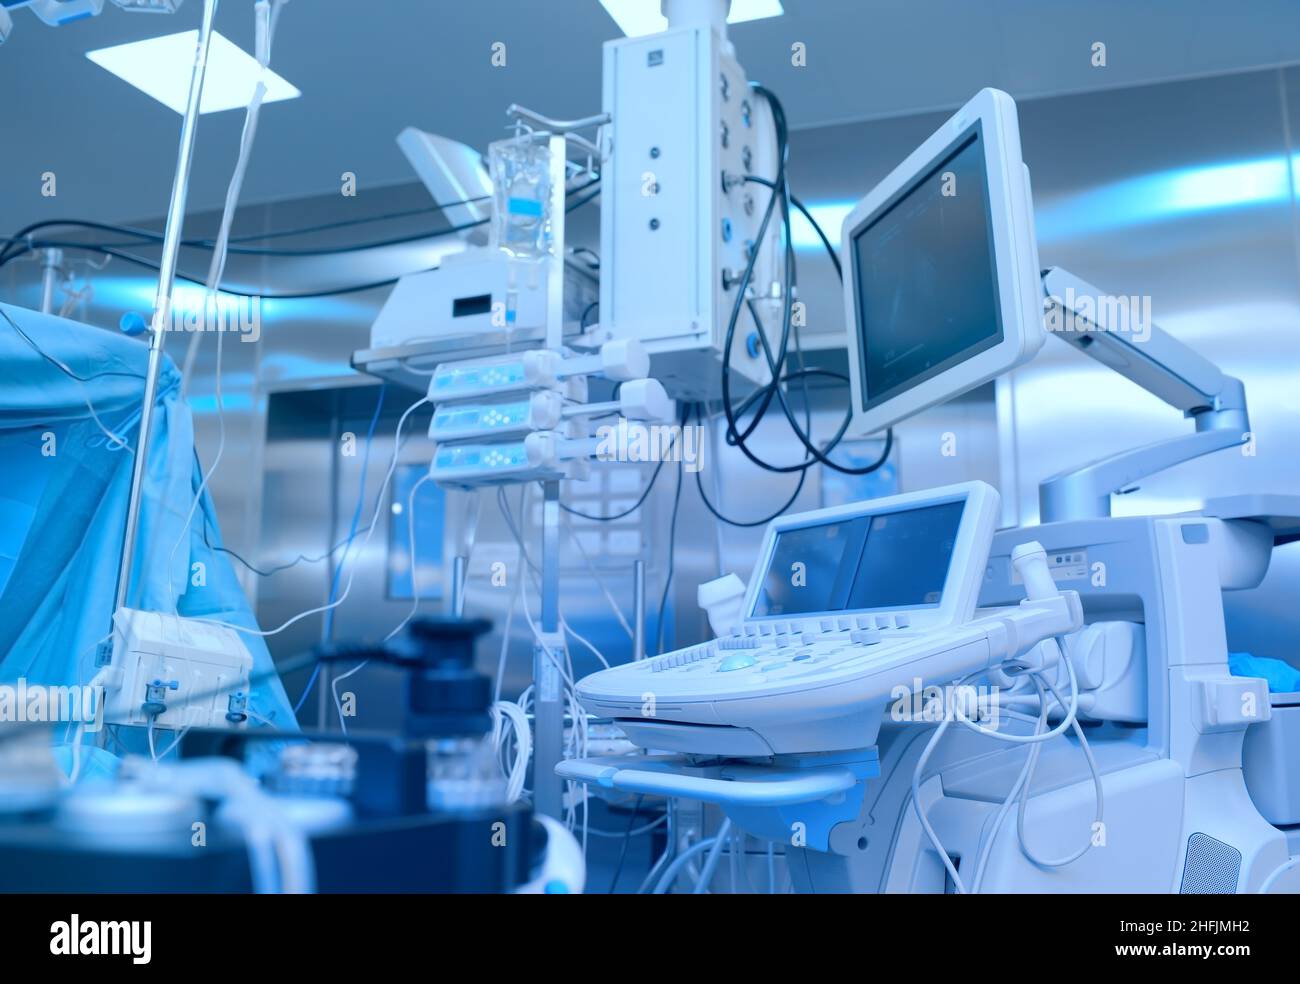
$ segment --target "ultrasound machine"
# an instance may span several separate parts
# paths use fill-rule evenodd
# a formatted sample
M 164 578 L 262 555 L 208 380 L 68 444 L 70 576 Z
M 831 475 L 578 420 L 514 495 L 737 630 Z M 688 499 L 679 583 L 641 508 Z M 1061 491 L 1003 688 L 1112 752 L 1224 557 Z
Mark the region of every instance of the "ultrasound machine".
M 735 631 L 707 642 L 594 673 L 580 682 L 577 694 L 587 711 L 618 726 L 639 752 L 562 762 L 560 775 L 599 788 L 713 803 L 737 828 L 780 845 L 796 890 L 844 892 L 1239 892 L 1300 890 L 1300 701 L 1229 669 L 1222 593 L 1259 585 L 1276 545 L 1300 537 L 1300 497 L 1256 494 L 1212 501 L 1189 514 L 1113 517 L 1109 499 L 1147 475 L 1200 455 L 1222 452 L 1223 466 L 1251 435 L 1243 385 L 1153 325 L 1138 334 L 1125 307 L 1087 304 L 1099 291 L 1070 273 L 1039 269 L 1029 177 L 1021 157 L 1016 106 L 1007 94 L 987 88 L 970 101 L 865 197 L 844 222 L 842 240 L 854 433 L 872 433 L 998 377 L 1032 358 L 1051 332 L 1180 409 L 1195 427 L 1184 436 L 1096 461 L 1041 483 L 1039 526 L 999 529 L 1000 494 L 986 483 L 973 482 L 777 518 L 767 528 Z

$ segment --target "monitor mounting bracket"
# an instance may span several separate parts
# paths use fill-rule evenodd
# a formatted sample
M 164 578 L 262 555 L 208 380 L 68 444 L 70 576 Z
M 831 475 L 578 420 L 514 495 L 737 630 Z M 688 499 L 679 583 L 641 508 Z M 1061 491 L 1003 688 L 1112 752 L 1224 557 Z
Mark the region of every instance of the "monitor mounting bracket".
M 1127 298 L 1111 298 L 1073 274 L 1059 268 L 1049 268 L 1042 275 L 1049 331 L 1148 391 L 1195 421 L 1195 433 L 1138 447 L 1050 477 L 1039 484 L 1041 523 L 1110 516 L 1110 496 L 1131 490 L 1135 482 L 1186 461 L 1230 447 L 1246 444 L 1251 437 L 1243 382 L 1220 371 L 1218 367 L 1153 324 L 1143 324 Z

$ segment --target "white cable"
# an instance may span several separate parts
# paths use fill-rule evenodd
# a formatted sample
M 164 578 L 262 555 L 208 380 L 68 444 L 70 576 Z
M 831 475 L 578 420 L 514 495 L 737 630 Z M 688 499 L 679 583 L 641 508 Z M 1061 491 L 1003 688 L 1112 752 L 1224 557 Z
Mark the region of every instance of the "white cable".
M 229 235 L 256 133 L 261 106 L 267 90 L 264 79 L 259 78 L 246 110 L 237 161 L 228 186 L 218 235 L 214 248 L 203 296 L 200 317 L 206 321 L 210 303 L 216 325 L 217 347 L 214 379 L 218 422 L 218 446 L 212 462 L 202 476 L 200 484 L 195 491 L 185 520 L 169 554 L 166 572 L 172 611 L 176 609 L 175 587 L 172 578 L 174 559 L 179 545 L 190 533 L 190 525 L 203 495 L 223 456 L 226 438 L 222 385 L 222 363 L 224 328 L 218 313 L 217 294 L 227 259 Z M 260 46 L 259 56 L 269 58 L 269 7 L 264 0 L 260 0 L 255 6 L 255 31 L 258 38 L 266 40 Z M 191 340 L 182 372 L 182 394 L 186 392 L 198 343 L 207 324 L 202 324 Z M 263 76 L 268 64 L 262 60 Z M 168 326 L 159 326 L 158 330 L 166 331 Z
M 732 828 L 731 820 L 727 818 L 721 825 L 715 838 L 715 842 L 711 849 L 694 887 L 693 894 L 704 894 L 712 880 L 721 856 L 722 849 Z
M 412 485 L 408 495 L 407 514 L 409 560 L 412 597 L 411 609 L 398 625 L 385 636 L 383 642 L 386 643 L 402 631 L 418 611 L 420 597 L 417 579 L 417 569 L 414 504 L 418 490 L 427 482 L 431 480 L 431 475 L 427 473 Z
M 1074 669 L 1069 658 L 1063 656 L 1062 661 L 1066 668 L 1071 687 L 1071 696 L 1066 715 L 1060 724 L 1051 730 L 1042 734 L 1014 735 L 982 727 L 966 716 L 958 701 L 954 701 L 954 710 L 956 718 L 960 723 L 978 733 L 1004 742 L 1026 744 L 1038 744 L 1063 734 L 1074 724 L 1077 715 L 1079 696 L 1079 689 Z M 1032 673 L 1030 677 L 1039 677 L 1038 673 Z
M 179 728 L 173 740 L 158 755 L 158 759 L 164 758 L 177 747 L 194 724 L 186 724 Z M 190 676 L 191 695 L 196 688 L 196 684 L 200 682 L 197 668 L 192 662 L 188 664 Z M 182 709 L 192 722 L 194 708 L 186 704 L 182 704 Z M 176 616 L 179 623 L 181 617 Z
M 1021 853 L 1032 863 L 1041 868 L 1063 867 L 1081 858 L 1093 845 L 1091 836 L 1083 847 L 1066 857 L 1057 859 L 1041 859 L 1028 847 L 1024 833 L 1024 822 L 1030 795 L 1030 786 L 1042 745 L 1041 740 L 1051 733 L 1041 731 L 1046 725 L 1051 708 L 1047 699 L 1047 690 L 1061 709 L 1068 709 L 1061 727 L 1052 730 L 1056 734 L 1062 733 L 1064 725 L 1068 723 L 1078 738 L 1093 780 L 1097 808 L 1095 824 L 1102 824 L 1104 816 L 1104 793 L 1099 771 L 1089 743 L 1074 713 L 1077 708 L 1079 694 L 1076 675 L 1062 640 L 1058 640 L 1071 686 L 1071 700 L 1069 706 L 1052 683 L 1039 672 L 1027 675 L 1039 694 L 1037 699 L 1040 709 L 1034 733 L 1029 736 L 1018 736 L 982 729 L 990 737 L 1009 743 L 1031 743 L 1024 766 L 999 810 L 977 860 L 972 890 L 978 892 L 982 886 L 993 844 L 1012 803 L 1017 803 L 1017 837 Z M 955 712 L 960 719 L 965 716 L 959 706 Z M 1033 698 L 1017 697 L 1017 702 Z
M 518 601 L 518 595 L 514 592 L 510 592 L 510 599 L 505 624 L 503 630 L 496 677 L 494 684 L 494 702 L 500 701 L 513 625 L 513 621 Z M 516 567 L 522 566 L 522 552 L 519 552 Z
M 1049 860 L 1040 858 L 1031 851 L 1025 839 L 1024 821 L 1029 799 L 1028 791 L 1041 746 L 1036 745 L 1030 749 L 1030 768 L 1020 794 L 1020 800 L 1017 816 L 1017 834 L 1022 854 L 1032 863 L 1041 868 L 1054 868 L 1063 867 L 1083 857 L 1094 846 L 1091 834 L 1081 849 L 1063 858 Z M 1103 786 L 1098 768 L 1090 746 L 1076 717 L 1072 723 L 1091 773 L 1095 790 L 1096 812 L 1094 827 L 1098 828 L 1104 823 L 1104 799 Z M 1060 705 L 1064 703 L 1052 683 L 1038 674 L 1034 674 L 1047 688 Z M 1077 683 L 1074 678 L 1073 669 L 1067 658 L 1066 662 L 1075 691 L 1072 696 L 1077 702 Z
M 990 828 L 989 833 L 977 857 L 972 888 L 974 894 L 980 894 L 993 847 L 1005 819 L 1031 772 L 1031 764 L 1027 754 L 1025 763 L 999 809 Z M 1035 733 L 1040 732 L 1047 726 L 1048 709 L 1045 701 L 1040 701 L 1040 714 L 1036 721 Z
M 616 618 L 630 639 L 635 639 L 634 631 L 623 614 L 620 607 L 583 546 L 566 512 L 565 517 L 564 528 L 581 555 L 594 579 L 599 586 Z
M 695 856 L 709 849 L 718 841 L 717 836 L 700 841 L 688 848 L 675 858 L 660 878 L 651 894 L 665 894 L 681 872 L 692 860 Z
M 589 747 L 589 718 L 576 695 L 571 653 L 565 647 L 563 664 L 544 638 L 530 612 L 527 595 L 527 582 L 532 565 L 524 545 L 522 528 L 526 520 L 526 505 L 528 486 L 523 486 L 520 496 L 520 523 L 517 527 L 509 513 L 503 490 L 497 496 L 498 507 L 517 546 L 521 561 L 528 561 L 527 568 L 520 562 L 518 598 L 525 617 L 537 645 L 559 673 L 564 683 L 564 697 L 572 724 L 564 744 L 567 759 L 585 758 Z M 565 786 L 570 801 L 564 813 L 566 826 L 572 831 L 576 826 L 580 796 L 583 832 L 581 842 L 585 858 L 587 849 L 590 812 L 589 791 L 585 785 L 567 779 Z M 568 625 L 561 614 L 558 621 L 562 632 L 568 632 L 587 648 L 608 668 L 608 662 L 592 644 Z M 504 662 L 505 644 L 503 640 L 502 666 Z M 525 698 L 521 696 L 521 706 Z
M 75 784 L 82 768 L 82 744 L 86 732 L 85 703 L 83 697 L 82 704 L 82 713 L 73 733 L 71 755 L 71 764 L 67 781 L 69 785 Z M 82 650 L 78 655 L 76 661 L 78 676 L 78 688 L 83 675 L 81 665 L 82 659 L 87 653 L 98 649 L 101 644 L 111 639 L 114 633 L 110 632 Z M 88 686 L 92 689 L 103 685 L 111 671 L 111 665 L 100 668 L 93 676 Z M 104 693 L 96 704 L 96 713 L 102 718 L 105 712 L 103 704 L 106 697 Z
M 10 316 L 7 311 L 0 309 L 0 314 L 31 348 L 75 382 L 94 422 L 109 440 L 111 446 L 121 447 L 134 455 L 134 450 L 125 439 L 107 427 L 98 415 L 94 406 L 84 388 L 87 381 L 77 374 L 64 362 L 56 356 L 44 351 Z
M 338 688 L 339 683 L 363 669 L 369 663 L 368 659 L 362 661 L 350 670 L 334 678 L 331 682 L 331 688 L 342 733 L 346 736 L 348 732 Z
M 954 721 L 960 720 L 981 734 L 1009 741 L 1013 739 L 1022 740 L 1024 736 L 1010 736 L 997 731 L 983 728 L 965 718 L 961 705 L 962 688 L 971 680 L 980 675 L 984 671 L 977 671 L 962 678 L 947 696 L 942 720 L 927 743 L 913 771 L 911 783 L 912 805 L 921 826 L 952 880 L 958 894 L 967 894 L 966 887 L 920 802 L 920 781 L 925 767 L 942 737 Z M 1030 735 L 1029 740 L 1037 740 L 1040 736 Z
M 950 714 L 946 714 L 942 722 L 938 725 L 922 753 L 913 772 L 911 787 L 913 807 L 924 832 L 953 880 L 954 886 L 959 894 L 966 894 L 965 886 L 930 822 L 926 811 L 922 808 L 920 800 L 920 778 L 924 768 L 938 743 L 954 719 Z
M 72 785 L 76 783 L 81 769 L 82 757 L 82 744 L 85 733 L 85 723 L 83 719 L 77 726 L 72 740 L 71 763 L 67 784 Z
M 83 390 L 82 396 L 91 416 L 98 427 L 109 439 L 110 445 L 120 447 L 134 455 L 135 451 L 124 438 L 117 434 L 105 425 L 98 415 L 92 403 Z
M 561 617 L 560 622 L 562 629 L 571 635 L 595 656 L 605 669 L 611 668 L 611 665 L 603 655 L 593 644 L 571 627 L 567 621 Z
M 525 587 L 525 579 L 521 577 L 519 583 L 519 593 L 522 611 L 537 644 L 555 667 L 568 687 L 572 689 L 576 686 L 571 676 L 552 650 L 545 642 L 542 634 L 532 617 L 528 607 L 528 602 Z
M 628 831 L 610 831 L 592 827 L 588 832 L 593 836 L 603 838 L 620 840 L 626 837 L 638 837 L 650 832 L 663 825 L 667 819 L 666 814 L 642 826 Z
M 261 630 L 213 619 L 193 618 L 193 622 L 220 625 L 245 634 L 267 637 L 277 634 L 306 617 L 336 608 L 344 602 L 348 596 L 355 576 L 356 564 L 349 571 L 343 594 L 334 602 L 302 612 L 292 617 L 273 630 Z M 406 420 L 414 410 L 430 401 L 425 397 L 412 404 L 399 419 L 394 440 L 394 447 L 390 464 L 380 489 L 371 521 L 361 545 L 362 549 L 367 545 L 378 523 L 378 517 L 383 505 L 385 494 L 396 467 L 401 444 L 401 430 Z
M 238 764 L 225 760 L 201 759 L 178 764 L 156 774 L 167 787 L 188 790 L 207 799 L 224 802 L 224 816 L 239 827 L 249 852 L 254 891 L 260 894 L 278 892 L 309 893 L 315 890 L 315 867 L 307 836 L 283 811 L 274 798 L 263 792 L 256 780 L 246 774 Z
M 507 785 L 507 803 L 514 803 L 521 798 L 532 751 L 531 729 L 526 714 L 519 705 L 508 701 L 497 701 L 492 707 L 494 745 L 500 748 L 504 741 L 505 723 L 509 722 L 514 732 L 516 749 L 512 765 L 506 773 Z

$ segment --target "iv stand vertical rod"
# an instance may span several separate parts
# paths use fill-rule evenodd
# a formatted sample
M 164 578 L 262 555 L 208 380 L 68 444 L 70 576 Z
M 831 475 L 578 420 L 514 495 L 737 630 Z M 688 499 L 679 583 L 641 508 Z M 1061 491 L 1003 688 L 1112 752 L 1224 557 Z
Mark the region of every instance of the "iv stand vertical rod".
M 164 234 L 158 286 L 155 302 L 139 432 L 135 451 L 114 610 L 127 606 L 142 501 L 151 433 L 166 330 L 170 320 L 172 298 L 196 132 L 217 0 L 207 0 L 198 37 L 178 156 Z

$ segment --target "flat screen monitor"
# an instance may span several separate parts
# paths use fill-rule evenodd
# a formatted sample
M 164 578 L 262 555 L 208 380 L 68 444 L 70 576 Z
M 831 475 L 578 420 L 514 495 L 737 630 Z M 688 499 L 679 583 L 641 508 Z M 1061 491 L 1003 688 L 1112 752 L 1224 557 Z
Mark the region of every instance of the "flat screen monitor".
M 758 631 L 772 633 L 818 631 L 882 625 L 922 629 L 954 624 L 970 619 L 983 580 L 1000 501 L 996 490 L 980 480 L 778 517 L 769 524 L 746 591 L 745 621 Z
M 753 617 L 786 616 L 936 607 L 942 602 L 965 502 L 952 501 L 916 508 L 852 517 L 778 532 L 753 613 Z
M 1015 103 L 1004 92 L 983 90 L 888 176 L 849 215 L 842 230 L 853 415 L 852 433 L 873 432 L 982 384 L 1030 358 L 1043 343 L 1042 298 L 1027 172 L 1021 159 Z

